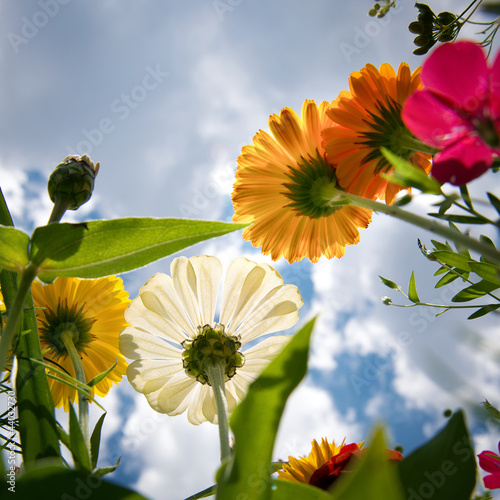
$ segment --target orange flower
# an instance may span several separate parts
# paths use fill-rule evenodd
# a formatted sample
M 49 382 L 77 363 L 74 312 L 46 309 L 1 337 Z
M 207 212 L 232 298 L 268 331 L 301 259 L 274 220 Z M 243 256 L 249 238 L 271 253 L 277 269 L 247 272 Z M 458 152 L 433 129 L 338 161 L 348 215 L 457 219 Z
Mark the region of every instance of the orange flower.
M 232 220 L 239 223 L 252 223 L 243 232 L 244 239 L 250 240 L 253 246 L 261 246 L 263 254 L 269 254 L 274 261 L 284 256 L 290 263 L 301 260 L 305 257 L 316 263 L 323 254 L 326 258 L 343 257 L 346 245 L 357 244 L 360 238 L 358 228 L 366 228 L 371 221 L 371 211 L 348 204 L 341 196 L 343 191 L 337 184 L 335 166 L 327 157 L 322 144 L 321 131 L 334 125 L 326 113 L 328 102 L 322 102 L 318 107 L 313 100 L 305 100 L 302 110 L 302 120 L 291 108 L 284 108 L 279 115 L 272 115 L 268 121 L 272 136 L 261 129 L 253 138 L 253 145 L 244 146 L 238 160 L 238 165 L 232 198 L 235 213 Z
M 334 124 L 323 132 L 324 146 L 330 162 L 336 165 L 336 173 L 338 184 L 344 189 L 354 194 L 372 199 L 384 199 L 391 204 L 395 196 L 402 188 L 394 183 L 388 183 L 380 174 L 391 172 L 392 168 L 379 151 L 383 146 L 429 173 L 431 166 L 431 155 L 419 152 L 417 143 L 402 121 L 401 116 L 402 107 L 407 98 L 416 90 L 422 86 L 420 80 L 420 68 L 411 73 L 407 63 L 401 63 L 397 74 L 388 63 L 381 65 L 379 71 L 375 66 L 368 64 L 358 72 L 352 72 L 349 81 L 350 91 L 342 91 L 327 110 L 327 114 Z

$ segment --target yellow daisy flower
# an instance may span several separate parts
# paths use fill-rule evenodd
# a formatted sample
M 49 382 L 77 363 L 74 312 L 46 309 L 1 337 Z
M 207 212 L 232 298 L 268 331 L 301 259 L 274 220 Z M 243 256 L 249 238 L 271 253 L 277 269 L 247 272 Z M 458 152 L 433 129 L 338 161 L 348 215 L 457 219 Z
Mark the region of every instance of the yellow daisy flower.
M 75 377 L 75 372 L 67 350 L 61 339 L 62 332 L 71 332 L 73 336 L 73 343 L 80 355 L 83 368 L 88 382 L 101 373 L 107 370 L 117 361 L 117 365 L 110 374 L 92 388 L 90 395 L 106 396 L 113 383 L 119 383 L 126 371 L 127 363 L 118 348 L 118 335 L 127 325 L 123 314 L 130 302 L 121 279 L 113 276 L 93 280 L 59 277 L 52 284 L 44 285 L 38 282 L 33 283 L 32 290 L 42 351 L 47 364 L 52 364 Z M 69 386 L 49 377 L 48 381 L 56 407 L 63 407 L 68 412 L 70 402 L 74 401 L 77 391 Z
M 431 166 L 431 154 L 418 152 L 420 144 L 415 140 L 402 121 L 401 112 L 404 103 L 411 94 L 422 86 L 419 75 L 421 68 L 416 69 L 412 74 L 407 63 L 401 63 L 397 74 L 388 63 L 381 65 L 379 71 L 375 66 L 368 64 L 358 72 L 352 72 L 349 81 L 350 91 L 342 91 L 332 103 L 326 113 L 332 121 L 332 126 L 323 131 L 324 145 L 329 161 L 336 165 L 336 173 L 337 181 L 342 188 L 353 194 L 372 199 L 384 199 L 391 204 L 395 196 L 402 188 L 383 179 L 379 174 L 390 172 L 392 168 L 379 151 L 383 146 L 429 173 Z
M 340 257 L 344 254 L 346 245 L 356 244 L 360 238 L 358 229 L 367 227 L 371 221 L 371 211 L 348 204 L 343 200 L 335 204 L 330 201 L 342 192 L 336 181 L 335 165 L 329 160 L 322 145 L 322 131 L 334 125 L 326 113 L 329 104 L 324 101 L 318 107 L 313 100 L 305 100 L 301 119 L 291 108 L 284 108 L 279 115 L 272 115 L 268 121 L 272 136 L 261 129 L 255 136 L 252 145 L 244 146 L 239 157 L 232 197 L 234 212 L 233 221 L 252 224 L 243 231 L 243 237 L 257 247 L 262 246 L 262 253 L 270 255 L 274 261 L 283 256 L 291 263 L 307 257 L 314 263 L 323 255 L 328 258 Z

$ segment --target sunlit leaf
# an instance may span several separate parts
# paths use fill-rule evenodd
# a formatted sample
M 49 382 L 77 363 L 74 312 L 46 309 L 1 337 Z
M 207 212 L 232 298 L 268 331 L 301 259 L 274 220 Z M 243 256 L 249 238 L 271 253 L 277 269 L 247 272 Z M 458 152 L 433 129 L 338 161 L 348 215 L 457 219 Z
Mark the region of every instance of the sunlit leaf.
M 70 448 L 76 467 L 80 466 L 83 469 L 89 472 L 92 470 L 89 452 L 85 441 L 75 412 L 71 403 L 69 404 L 69 426 Z
M 399 289 L 400 287 L 394 282 L 379 275 L 379 277 L 383 283 L 387 286 L 392 289 Z
M 469 258 L 459 253 L 451 251 L 441 250 L 438 250 L 431 253 L 439 262 L 447 265 L 451 267 L 455 267 L 462 270 L 471 272 L 471 269 L 469 263 Z
M 500 284 L 494 284 L 485 280 L 483 280 L 470 286 L 457 293 L 451 300 L 453 302 L 466 302 L 481 297 L 490 293 L 500 287 Z
M 408 295 L 409 300 L 415 303 L 421 302 L 420 301 L 417 291 L 414 274 L 413 270 L 412 273 L 409 284 Z
M 471 320 L 474 319 L 481 317 L 500 308 L 500 304 L 489 304 L 491 305 L 487 305 L 480 308 L 468 317 L 467 319 Z
M 28 256 L 29 236 L 23 232 L 13 227 L 0 225 L 0 269 L 4 269 L 20 273 L 29 262 Z
M 484 279 L 492 283 L 498 284 L 500 287 L 500 278 L 499 269 L 496 265 L 484 262 L 473 262 L 475 261 L 469 263 L 471 270 L 479 276 Z

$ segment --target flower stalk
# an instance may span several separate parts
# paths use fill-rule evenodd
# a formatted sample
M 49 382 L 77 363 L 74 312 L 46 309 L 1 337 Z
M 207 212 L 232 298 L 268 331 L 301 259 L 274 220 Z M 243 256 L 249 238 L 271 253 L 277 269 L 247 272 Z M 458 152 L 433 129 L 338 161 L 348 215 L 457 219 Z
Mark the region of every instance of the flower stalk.
M 218 421 L 221 456 L 221 462 L 230 456 L 231 452 L 229 441 L 228 408 L 227 400 L 225 390 L 225 364 L 222 360 L 218 362 L 209 362 L 205 367 L 207 375 L 213 390 L 217 411 L 217 417 Z

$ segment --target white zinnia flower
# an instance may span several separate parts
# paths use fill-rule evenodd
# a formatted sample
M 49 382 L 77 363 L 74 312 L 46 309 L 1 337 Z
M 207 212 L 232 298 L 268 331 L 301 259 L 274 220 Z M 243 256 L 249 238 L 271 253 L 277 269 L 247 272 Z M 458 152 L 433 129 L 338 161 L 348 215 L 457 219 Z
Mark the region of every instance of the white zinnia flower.
M 258 264 L 242 257 L 232 261 L 225 278 L 219 323 L 214 322 L 214 317 L 222 271 L 221 262 L 215 257 L 202 255 L 188 259 L 182 256 L 171 263 L 171 277 L 161 273 L 156 274 L 140 289 L 139 296 L 132 301 L 125 313 L 125 319 L 131 325 L 120 333 L 120 350 L 124 356 L 134 360 L 127 369 L 127 377 L 134 389 L 145 395 L 151 407 L 158 412 L 177 415 L 187 410 L 188 421 L 196 425 L 206 421 L 217 423 L 217 412 L 213 394 L 200 360 L 208 350 L 226 361 L 225 388 L 229 412 L 241 400 L 247 388 L 291 336 L 285 335 L 272 336 L 239 353 L 240 346 L 266 334 L 286 329 L 294 325 L 298 319 L 298 310 L 304 303 L 295 285 L 285 285 L 279 273 L 267 264 Z

